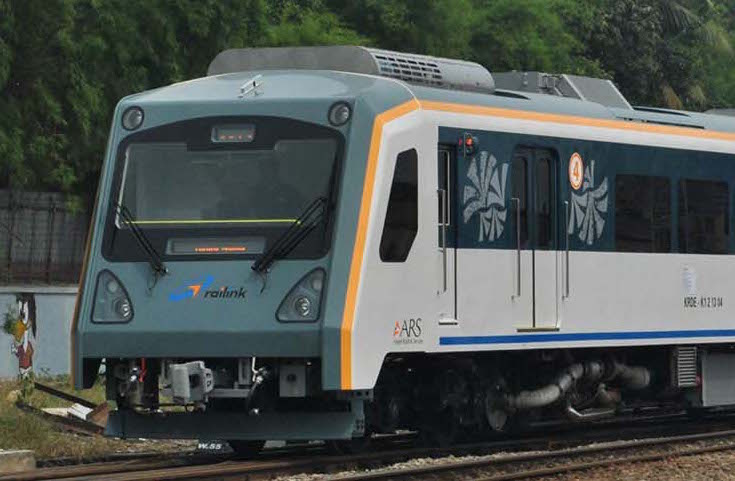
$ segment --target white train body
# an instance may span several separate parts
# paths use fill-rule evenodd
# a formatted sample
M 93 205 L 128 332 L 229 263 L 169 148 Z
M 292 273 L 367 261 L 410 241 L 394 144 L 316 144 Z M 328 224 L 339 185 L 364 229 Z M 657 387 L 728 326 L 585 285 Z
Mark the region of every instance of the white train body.
M 437 200 L 438 170 L 433 164 L 439 153 L 441 129 L 451 129 L 477 136 L 515 134 L 527 137 L 529 145 L 540 145 L 538 137 L 567 140 L 588 150 L 601 149 L 583 162 L 616 163 L 604 154 L 605 145 L 636 146 L 655 151 L 676 150 L 693 157 L 705 153 L 735 155 L 735 135 L 721 135 L 703 130 L 536 114 L 417 100 L 410 110 L 384 124 L 379 140 L 379 150 L 351 336 L 352 389 L 372 389 L 386 354 L 400 352 L 440 353 L 598 347 L 730 343 L 735 335 L 735 304 L 727 296 L 735 263 L 731 255 L 597 251 L 594 239 L 587 250 L 565 249 L 565 233 L 556 247 L 548 250 L 493 248 L 485 233 L 484 248 L 447 248 L 447 285 L 444 291 L 443 250 L 437 232 L 439 204 Z M 406 261 L 401 263 L 384 263 L 380 256 L 381 234 L 386 215 L 397 154 L 414 147 L 421 162 L 419 169 L 418 231 Z M 607 212 L 601 213 L 603 234 L 614 222 L 615 210 L 612 199 L 615 179 L 598 175 L 593 189 L 607 184 Z M 571 203 L 567 169 L 570 157 L 558 156 L 559 191 Z M 500 226 L 511 231 L 513 210 L 510 205 L 511 167 L 507 167 L 505 217 Z M 723 163 L 722 173 L 703 177 L 732 183 L 732 167 Z M 411 319 L 420 321 L 420 334 L 395 332 Z M 495 156 L 492 143 L 479 142 L 476 158 L 487 152 L 489 159 Z M 501 174 L 510 159 L 496 157 L 498 165 L 490 175 Z M 463 228 L 474 218 L 455 215 L 453 220 Z M 570 236 L 580 236 L 580 226 L 572 226 Z M 669 175 L 684 177 L 673 164 Z M 458 170 L 457 176 L 471 175 L 468 170 Z M 452 199 L 461 203 L 463 193 Z M 451 213 L 461 213 L 466 204 Z

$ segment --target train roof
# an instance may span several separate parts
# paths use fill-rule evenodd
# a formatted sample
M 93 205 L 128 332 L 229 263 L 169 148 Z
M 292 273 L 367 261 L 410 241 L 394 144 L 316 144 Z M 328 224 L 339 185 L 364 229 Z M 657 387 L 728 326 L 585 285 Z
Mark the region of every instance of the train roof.
M 340 46 L 335 47 L 300 47 L 227 50 L 219 54 L 210 65 L 207 77 L 179 83 L 133 96 L 129 99 L 137 101 L 174 101 L 184 99 L 203 101 L 236 101 L 253 81 L 259 84 L 265 98 L 370 97 L 377 111 L 411 99 L 530 111 L 544 113 L 685 127 L 735 133 L 735 116 L 631 106 L 609 80 L 534 72 L 515 72 L 493 75 L 477 63 L 358 47 Z
M 735 132 L 735 117 L 702 113 L 634 106 L 630 108 L 609 107 L 593 101 L 574 99 L 543 94 L 506 90 L 497 90 L 492 94 L 484 94 L 424 87 L 412 85 L 410 87 L 417 99 L 492 107 L 508 108 L 545 113 L 646 123 L 693 128 L 726 132 Z

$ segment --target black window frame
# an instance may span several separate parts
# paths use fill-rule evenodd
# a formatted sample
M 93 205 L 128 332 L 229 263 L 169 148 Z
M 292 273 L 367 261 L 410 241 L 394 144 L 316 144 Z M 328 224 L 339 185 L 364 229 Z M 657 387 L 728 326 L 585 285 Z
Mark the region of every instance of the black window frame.
M 309 140 L 327 138 L 336 140 L 337 146 L 323 230 L 320 237 L 318 230 L 311 234 L 286 257 L 290 259 L 319 259 L 324 257 L 331 248 L 334 227 L 334 207 L 340 194 L 340 190 L 344 159 L 345 143 L 344 135 L 338 130 L 321 125 L 288 118 L 269 116 L 206 116 L 165 124 L 128 135 L 119 144 L 116 151 L 111 187 L 106 198 L 107 205 L 100 207 L 106 212 L 102 243 L 102 255 L 108 262 L 144 262 L 148 259 L 137 245 L 133 235 L 128 229 L 119 229 L 115 223 L 117 213 L 113 203 L 120 199 L 125 162 L 128 148 L 131 144 L 145 142 L 186 142 L 189 149 L 224 150 L 259 150 L 272 147 L 278 140 Z M 168 239 L 181 237 L 201 238 L 224 237 L 233 238 L 257 235 L 265 237 L 266 246 L 270 245 L 281 236 L 290 225 L 256 226 L 194 228 L 186 227 L 143 229 L 154 247 L 165 261 L 177 261 L 252 260 L 258 257 L 259 253 L 219 254 L 215 256 L 204 254 L 175 255 L 166 252 Z M 256 124 L 256 135 L 253 142 L 236 144 L 214 142 L 211 133 L 213 127 L 221 124 Z
M 723 180 L 708 178 L 702 178 L 682 177 L 677 180 L 677 213 L 678 227 L 677 231 L 678 247 L 678 252 L 688 254 L 725 255 L 731 253 L 731 221 L 732 210 L 731 203 L 731 187 L 729 182 Z M 722 239 L 722 249 L 718 250 L 713 250 L 691 249 L 689 245 L 691 237 L 691 224 L 689 220 L 689 212 L 688 195 L 683 195 L 686 189 L 682 190 L 683 186 L 690 182 L 694 184 L 710 184 L 709 189 L 716 185 L 720 185 L 725 188 L 724 197 L 725 201 L 722 204 L 726 209 L 724 213 L 725 227 L 724 237 Z M 711 241 L 713 237 L 704 235 L 700 237 Z M 715 199 L 712 190 L 709 190 L 710 199 Z M 681 212 L 683 210 L 687 211 L 685 215 Z
M 390 185 L 391 185 L 386 212 L 380 236 L 379 255 L 382 262 L 392 264 L 403 263 L 408 259 L 416 239 L 418 233 L 419 219 L 419 171 L 418 152 L 414 147 L 403 151 L 397 154 Z M 399 171 L 399 165 L 405 165 L 409 161 L 413 166 L 413 172 L 415 183 L 413 208 L 413 215 L 414 225 L 409 225 L 409 229 L 412 233 L 410 241 L 406 241 L 407 245 L 400 251 L 398 256 L 390 257 L 387 255 L 388 243 L 390 239 L 386 237 L 390 231 L 388 227 L 392 210 L 391 209 L 393 202 L 397 201 L 399 193 L 395 188 L 397 187 L 396 177 Z
M 520 227 L 520 249 L 525 250 L 534 250 L 545 251 L 556 250 L 559 244 L 558 237 L 558 203 L 560 198 L 558 170 L 559 166 L 559 154 L 557 149 L 552 146 L 527 144 L 521 143 L 515 146 L 512 152 L 509 169 L 510 183 L 509 206 L 510 224 L 513 228 L 514 233 L 511 242 L 512 247 L 517 247 L 516 234 L 514 230 Z M 544 179 L 547 183 L 548 203 L 549 212 L 545 216 L 541 213 L 539 202 L 540 170 L 539 165 L 546 163 L 548 177 Z M 523 174 L 523 196 L 519 197 L 521 213 L 520 218 L 520 226 L 516 226 L 515 203 L 511 201 L 516 195 L 516 169 L 520 162 L 522 166 Z M 546 225 L 549 234 L 542 245 L 540 237 L 540 227 L 542 220 Z
M 663 175 L 653 175 L 636 173 L 618 172 L 615 176 L 614 187 L 614 233 L 613 242 L 615 252 L 642 253 L 672 253 L 674 248 L 674 216 L 679 214 L 672 206 L 672 187 L 673 183 L 670 177 Z M 621 242 L 630 242 L 620 238 L 622 219 L 622 215 L 624 211 L 619 204 L 621 197 L 621 185 L 631 186 L 636 182 L 644 180 L 648 181 L 648 185 L 641 186 L 645 192 L 652 194 L 650 208 L 655 212 L 656 207 L 665 206 L 667 215 L 661 218 L 668 218 L 668 224 L 662 229 L 651 228 L 651 249 L 647 250 L 628 247 L 621 248 Z M 656 230 L 668 231 L 667 244 L 660 248 L 656 245 Z M 657 204 L 656 195 L 665 191 L 665 201 Z M 655 182 L 663 182 L 663 188 L 656 189 Z M 650 225 L 657 226 L 654 221 Z

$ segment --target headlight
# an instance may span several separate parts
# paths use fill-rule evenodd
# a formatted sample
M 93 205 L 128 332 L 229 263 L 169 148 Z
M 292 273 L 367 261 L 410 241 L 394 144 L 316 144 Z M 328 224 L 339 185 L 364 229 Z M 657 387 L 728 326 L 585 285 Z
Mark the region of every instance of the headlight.
M 306 296 L 302 296 L 297 298 L 294 304 L 295 310 L 300 316 L 305 318 L 310 316 L 312 312 L 312 308 L 310 299 Z
M 125 323 L 130 321 L 133 316 L 133 309 L 132 304 L 126 291 L 121 282 L 109 271 L 105 270 L 99 273 L 95 294 L 94 305 L 92 313 L 92 322 L 97 323 Z
M 320 313 L 320 307 L 324 285 L 325 271 L 319 268 L 310 272 L 299 281 L 290 291 L 282 302 L 277 312 L 277 319 L 282 322 L 312 322 L 318 320 Z
M 144 120 L 144 114 L 143 110 L 139 107 L 130 107 L 123 112 L 122 119 L 122 125 L 125 129 L 130 131 L 138 129 L 142 124 Z

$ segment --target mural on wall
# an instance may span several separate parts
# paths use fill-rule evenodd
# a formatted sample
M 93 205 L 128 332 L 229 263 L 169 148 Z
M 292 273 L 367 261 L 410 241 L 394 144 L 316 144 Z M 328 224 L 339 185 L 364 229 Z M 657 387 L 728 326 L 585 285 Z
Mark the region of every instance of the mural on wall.
M 464 187 L 463 196 L 463 220 L 466 225 L 474 215 L 479 215 L 479 242 L 487 241 L 491 242 L 497 239 L 502 235 L 507 214 L 505 202 L 505 194 L 508 169 L 508 164 L 500 164 L 494 155 L 490 155 L 487 151 L 483 151 L 472 159 L 467 173 L 467 177 L 470 183 Z
M 12 337 L 10 349 L 13 354 L 17 357 L 20 376 L 27 377 L 32 372 L 33 368 L 34 342 L 36 342 L 37 328 L 37 320 L 36 303 L 34 295 L 24 293 L 22 294 L 17 294 L 15 304 L 10 304 L 6 313 L 3 326 L 3 330 Z
M 595 241 L 601 237 L 604 229 L 608 207 L 608 177 L 604 178 L 596 188 L 594 175 L 595 163 L 593 159 L 588 167 L 584 168 L 583 180 L 579 194 L 574 192 L 571 193 L 572 205 L 568 228 L 568 234 L 577 233 L 579 240 L 591 246 Z M 576 188 L 573 182 L 571 187 Z

